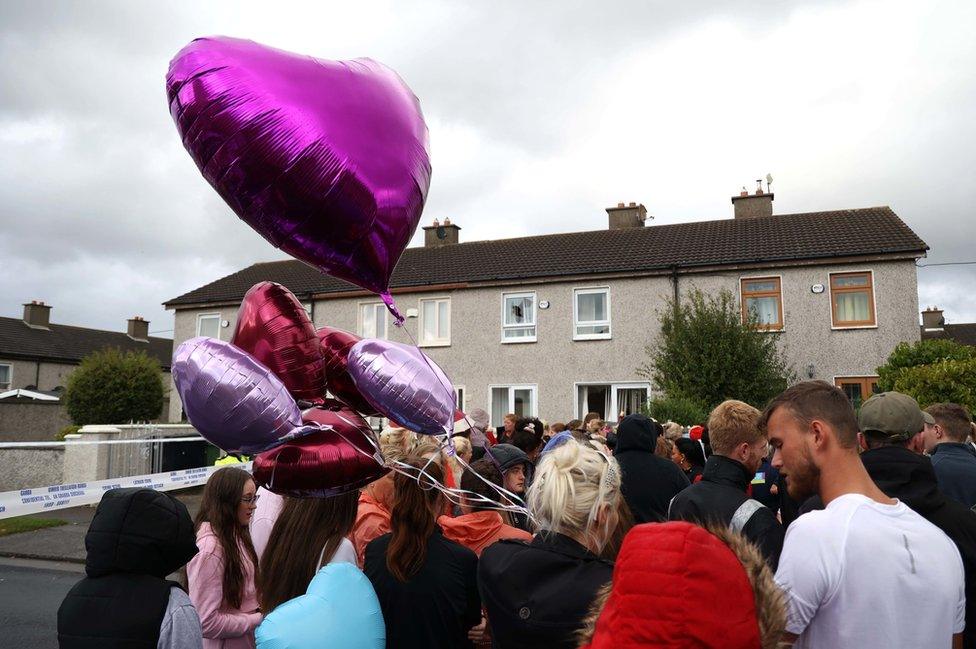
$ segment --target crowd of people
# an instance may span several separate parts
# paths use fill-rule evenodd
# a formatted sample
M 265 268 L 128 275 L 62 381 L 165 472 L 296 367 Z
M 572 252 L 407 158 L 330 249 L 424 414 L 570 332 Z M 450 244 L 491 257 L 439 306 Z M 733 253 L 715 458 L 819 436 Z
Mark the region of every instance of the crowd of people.
M 971 416 L 963 406 L 939 403 L 922 410 L 911 397 L 894 392 L 876 394 L 855 410 L 842 390 L 812 380 L 789 387 L 761 410 L 733 399 L 715 406 L 707 421 L 685 426 L 632 413 L 609 425 L 596 413 L 562 424 L 508 415 L 496 430 L 484 411 L 473 410 L 450 446 L 400 428 L 385 429 L 378 440 L 386 461 L 398 468 L 359 491 L 321 499 L 285 498 L 259 488 L 246 470 L 229 466 L 212 473 L 194 522 L 180 500 L 146 488 L 106 491 L 87 534 L 87 575 L 66 597 L 57 616 L 61 647 L 231 648 L 236 647 L 490 647 L 503 648 L 717 647 L 751 649 L 781 647 L 976 647 L 976 457 Z M 347 629 L 341 636 L 316 633 L 315 621 Z M 333 595 L 301 601 L 330 583 Z M 185 583 L 166 581 L 185 565 Z M 335 599 L 355 598 L 356 606 L 336 607 Z

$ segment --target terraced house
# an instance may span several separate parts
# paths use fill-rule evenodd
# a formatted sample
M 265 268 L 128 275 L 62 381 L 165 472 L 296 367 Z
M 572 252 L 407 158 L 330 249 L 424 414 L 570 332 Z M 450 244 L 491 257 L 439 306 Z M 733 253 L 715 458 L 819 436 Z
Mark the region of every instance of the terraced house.
M 425 227 L 425 246 L 406 250 L 393 276 L 392 289 L 410 332 L 451 378 L 463 408 L 484 407 L 499 425 L 503 414 L 511 411 L 564 421 L 594 410 L 608 419 L 641 408 L 655 388 L 637 374 L 646 347 L 660 336 L 658 315 L 668 299 L 696 287 L 708 293 L 728 289 L 738 295 L 744 311 L 755 310 L 767 335 L 777 337 L 800 379 L 817 378 L 838 384 L 853 398 L 866 398 L 876 387 L 875 371 L 898 342 L 919 340 L 916 260 L 925 255 L 928 246 L 888 207 L 791 214 L 773 214 L 774 194 L 759 192 L 732 197 L 734 218 L 651 227 L 643 204 L 621 204 L 607 209 L 606 229 L 488 241 L 460 242 L 460 227 L 448 220 Z M 241 300 L 251 285 L 267 279 L 287 286 L 304 302 L 316 326 L 330 325 L 366 336 L 408 341 L 405 332 L 396 330 L 379 298 L 352 285 L 324 275 L 297 261 L 258 263 L 164 303 L 175 312 L 175 345 L 198 334 L 229 340 Z M 181 407 L 175 391 L 171 394 L 171 421 L 181 419 Z

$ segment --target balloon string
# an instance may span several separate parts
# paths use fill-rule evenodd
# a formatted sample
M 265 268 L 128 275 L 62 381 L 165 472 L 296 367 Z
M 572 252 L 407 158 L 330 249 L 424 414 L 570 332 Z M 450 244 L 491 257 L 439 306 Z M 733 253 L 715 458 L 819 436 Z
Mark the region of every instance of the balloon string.
M 362 434 L 377 452 L 371 455 L 350 440 L 341 430 L 332 429 L 353 448 L 358 452 L 397 473 L 420 482 L 421 475 L 426 478 L 428 486 L 420 485 L 424 489 L 436 488 L 446 497 L 451 504 L 461 506 L 463 497 L 469 503 L 473 502 L 485 509 L 503 511 L 525 515 L 530 520 L 535 520 L 524 506 L 516 504 L 524 502 L 519 496 L 488 480 L 476 472 L 459 456 L 455 454 L 454 458 L 464 469 L 471 472 L 512 504 L 505 505 L 472 491 L 447 487 L 433 477 L 427 470 L 434 459 L 432 455 L 421 469 L 399 461 L 385 461 L 378 444 L 373 435 Z M 337 417 L 354 428 L 360 429 L 356 422 L 337 412 Z M 450 437 L 442 441 L 441 448 L 450 443 Z M 449 466 L 444 470 L 450 470 Z
M 518 513 L 526 515 L 529 519 L 534 521 L 533 517 L 524 506 L 524 502 L 521 498 L 488 480 L 472 469 L 473 474 L 501 495 L 507 498 L 513 505 L 503 507 L 510 507 Z M 429 358 L 423 351 L 409 329 L 405 325 L 401 318 L 395 322 L 395 326 L 404 332 L 409 340 L 418 351 L 433 375 L 437 376 Z M 456 394 L 452 386 L 446 384 L 438 378 L 440 384 L 452 405 L 452 413 L 460 411 L 470 430 L 474 425 L 467 415 L 457 405 Z M 445 430 L 446 442 L 442 443 L 442 447 L 447 446 L 449 456 L 454 457 L 466 470 L 470 470 L 470 466 L 456 454 L 450 434 L 453 430 L 453 421 L 451 427 Z M 477 494 L 458 489 L 452 490 L 442 485 L 441 491 L 449 496 L 454 493 L 469 493 L 482 500 L 493 503 L 495 502 Z M 521 502 L 523 506 L 515 505 L 514 502 Z M 431 479 L 433 484 L 440 484 L 435 480 Z

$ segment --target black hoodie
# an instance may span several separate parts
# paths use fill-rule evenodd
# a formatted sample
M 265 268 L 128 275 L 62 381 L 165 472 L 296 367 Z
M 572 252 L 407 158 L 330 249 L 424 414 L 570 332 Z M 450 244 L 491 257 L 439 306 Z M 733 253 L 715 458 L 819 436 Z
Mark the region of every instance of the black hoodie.
M 861 454 L 861 460 L 873 481 L 887 496 L 898 499 L 941 530 L 956 544 L 963 562 L 965 574 L 966 616 L 966 629 L 964 633 L 964 648 L 976 649 L 976 514 L 961 504 L 945 496 L 939 488 L 935 472 L 929 458 L 899 446 L 886 446 L 866 451 Z M 819 497 L 812 497 L 802 508 L 803 512 L 824 508 Z
M 659 423 L 643 415 L 636 414 L 625 417 L 617 426 L 617 442 L 614 454 L 621 468 L 622 474 L 621 489 L 627 503 L 634 515 L 635 523 L 659 522 L 667 519 L 668 506 L 674 496 L 689 485 L 689 481 L 679 467 L 671 461 L 654 455 L 657 438 L 664 431 Z
M 164 578 L 186 564 L 197 552 L 193 524 L 185 505 L 169 495 L 144 488 L 127 488 L 107 491 L 100 502 L 86 536 L 86 576 L 70 590 L 58 610 L 58 638 L 60 647 L 109 648 L 118 647 L 155 649 L 172 587 L 178 585 Z

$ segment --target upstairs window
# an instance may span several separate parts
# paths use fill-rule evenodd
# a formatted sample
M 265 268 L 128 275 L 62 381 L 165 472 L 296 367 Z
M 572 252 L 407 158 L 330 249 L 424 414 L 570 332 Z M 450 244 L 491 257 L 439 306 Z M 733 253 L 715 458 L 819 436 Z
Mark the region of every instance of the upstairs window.
M 200 314 L 197 318 L 197 336 L 203 336 L 218 339 L 220 338 L 220 314 Z
M 610 295 L 608 287 L 596 288 L 574 289 L 574 340 L 611 339 Z
M 783 330 L 783 316 L 781 282 L 780 277 L 764 277 L 762 278 L 745 278 L 740 280 L 740 286 L 743 323 L 748 323 L 751 317 L 760 329 L 767 330 Z
M 388 310 L 385 304 L 381 302 L 375 303 L 360 304 L 359 324 L 359 336 L 366 338 L 388 339 Z
M 536 342 L 536 293 L 505 293 L 502 297 L 502 343 Z
M 425 346 L 450 346 L 450 298 L 438 298 L 436 299 L 420 299 L 420 345 Z
M 830 273 L 830 285 L 832 309 L 832 322 L 834 328 L 859 327 L 871 327 L 876 325 L 873 285 L 873 277 L 871 271 L 865 272 L 839 273 Z
M 4 391 L 9 390 L 12 382 L 12 366 L 9 364 L 0 364 L 0 391 Z

